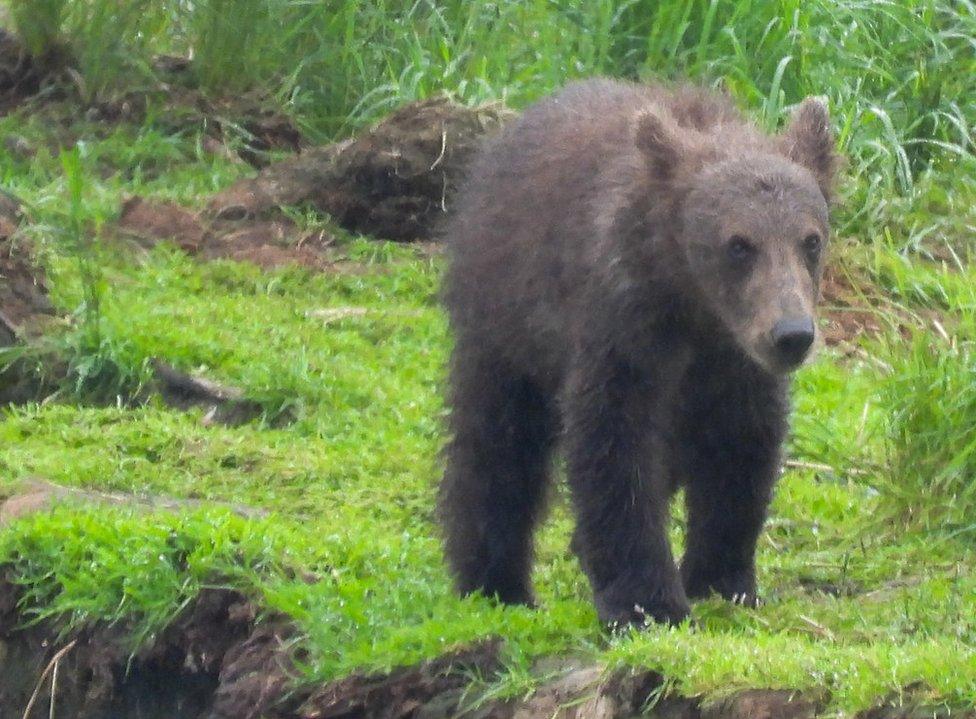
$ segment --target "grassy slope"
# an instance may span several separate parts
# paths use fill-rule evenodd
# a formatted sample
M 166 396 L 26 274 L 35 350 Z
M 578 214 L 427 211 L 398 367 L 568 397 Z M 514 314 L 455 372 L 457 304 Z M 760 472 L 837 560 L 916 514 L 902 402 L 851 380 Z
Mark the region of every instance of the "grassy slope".
M 660 629 L 609 641 L 598 631 L 583 577 L 567 549 L 570 524 L 561 492 L 540 538 L 536 577 L 542 610 L 499 609 L 480 599 L 458 600 L 448 591 L 431 517 L 441 433 L 443 365 L 450 342 L 436 300 L 440 263 L 405 249 L 348 239 L 344 249 L 364 266 L 361 274 L 319 275 L 296 269 L 269 273 L 227 262 L 200 265 L 172 250 L 158 249 L 145 258 L 101 257 L 107 285 L 100 357 L 131 367 L 156 354 L 186 368 L 201 367 L 279 405 L 293 402 L 299 421 L 285 429 L 202 427 L 199 418 L 154 406 L 133 410 L 54 404 L 9 410 L 0 420 L 0 493 L 31 473 L 70 485 L 238 502 L 272 509 L 268 520 L 244 520 L 219 509 L 147 516 L 119 510 L 64 510 L 18 523 L 0 534 L 0 557 L 14 559 L 36 612 L 69 616 L 75 623 L 119 616 L 136 617 L 144 640 L 205 583 L 222 580 L 260 594 L 267 606 L 295 615 L 313 653 L 308 673 L 325 679 L 358 667 L 384 667 L 436 654 L 449 645 L 496 633 L 507 638 L 511 669 L 498 691 L 521 692 L 530 682 L 525 670 L 534 656 L 562 651 L 658 668 L 683 692 L 716 694 L 754 685 L 826 691 L 838 711 L 864 707 L 919 680 L 932 701 L 976 703 L 976 589 L 967 439 L 973 416 L 969 385 L 976 271 L 924 262 L 913 249 L 944 239 L 964 255 L 976 194 L 958 174 L 973 163 L 944 159 L 912 174 L 910 192 L 890 157 L 901 144 L 876 139 L 867 120 L 846 129 L 868 135 L 857 145 L 838 254 L 894 300 L 879 310 L 921 314 L 937 308 L 957 341 L 947 360 L 935 361 L 934 336 L 924 330 L 913 353 L 896 331 L 868 347 L 869 360 L 825 354 L 797 378 L 794 457 L 837 467 L 837 472 L 791 469 L 785 474 L 760 551 L 761 581 L 768 604 L 756 612 L 708 601 L 695 607 L 700 629 Z M 84 219 L 96 223 L 111 219 L 126 192 L 196 203 L 248 169 L 202 152 L 197 136 L 170 137 L 150 123 L 141 128 L 71 128 L 86 139 L 82 154 Z M 31 206 L 30 235 L 41 241 L 54 276 L 57 302 L 71 312 L 82 299 L 76 263 L 66 250 L 65 173 L 57 154 L 42 150 L 32 159 L 3 162 L 0 181 Z M 42 147 L 52 141 L 50 123 L 16 114 L 0 121 L 0 135 L 15 132 Z M 751 106 L 777 115 L 778 94 L 744 86 L 727 54 L 716 73 L 730 76 Z M 309 311 L 346 306 L 367 307 L 368 313 L 324 323 Z M 706 73 L 711 45 L 701 41 L 688 51 L 693 70 Z M 537 75 L 514 83 L 527 96 L 554 79 Z M 932 485 L 928 478 L 950 464 L 956 471 Z

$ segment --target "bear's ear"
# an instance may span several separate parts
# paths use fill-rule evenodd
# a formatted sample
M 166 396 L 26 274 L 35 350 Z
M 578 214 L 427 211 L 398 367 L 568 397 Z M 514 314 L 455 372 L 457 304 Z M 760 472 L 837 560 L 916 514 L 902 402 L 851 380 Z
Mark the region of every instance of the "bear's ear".
M 788 158 L 810 170 L 814 176 L 825 198 L 830 201 L 834 183 L 839 164 L 839 157 L 835 151 L 833 134 L 830 129 L 828 109 L 824 103 L 813 97 L 807 97 L 794 112 L 790 123 L 779 139 L 781 150 Z
M 656 179 L 666 181 L 673 177 L 680 161 L 680 156 L 677 139 L 674 135 L 659 117 L 651 112 L 645 112 L 637 117 L 635 127 L 635 144 L 645 157 L 648 163 L 648 167 Z

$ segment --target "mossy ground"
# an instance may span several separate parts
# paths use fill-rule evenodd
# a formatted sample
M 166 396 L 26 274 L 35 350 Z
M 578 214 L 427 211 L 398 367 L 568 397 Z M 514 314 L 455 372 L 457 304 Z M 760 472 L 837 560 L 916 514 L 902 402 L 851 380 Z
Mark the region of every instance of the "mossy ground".
M 160 629 L 203 586 L 217 582 L 241 588 L 267 608 L 292 615 L 310 652 L 307 676 L 326 680 L 359 668 L 382 669 L 440 654 L 450 647 L 486 636 L 504 637 L 507 673 L 486 683 L 487 691 L 520 695 L 536 681 L 528 672 L 535 658 L 560 654 L 658 669 L 677 693 L 716 696 L 751 687 L 788 688 L 823 696 L 832 712 L 853 713 L 907 689 L 931 705 L 976 705 L 976 549 L 969 481 L 973 403 L 967 404 L 976 274 L 967 263 L 976 193 L 944 190 L 953 168 L 919 174 L 912 196 L 893 200 L 866 219 L 855 204 L 864 196 L 851 191 L 832 254 L 889 301 L 876 308 L 885 328 L 881 337 L 851 337 L 858 353 L 829 348 L 797 375 L 790 457 L 759 549 L 763 607 L 754 611 L 711 600 L 695 606 L 696 625 L 609 637 L 598 628 L 585 580 L 567 545 L 572 522 L 560 487 L 538 541 L 538 609 L 500 608 L 483 599 L 454 597 L 443 569 L 432 511 L 443 440 L 443 392 L 450 337 L 437 298 L 442 259 L 408 247 L 341 235 L 340 251 L 357 266 L 355 271 L 267 270 L 228 261 L 201 263 L 165 245 L 145 253 L 123 252 L 106 243 L 72 245 L 72 226 L 96 238 L 132 193 L 201 207 L 210 193 L 251 172 L 247 165 L 207 150 L 199 132 L 166 133 L 151 116 L 142 125 L 93 125 L 35 113 L 29 107 L 0 119 L 0 136 L 20 136 L 35 150 L 31 156 L 5 156 L 0 183 L 23 200 L 29 212 L 22 236 L 39 244 L 60 310 L 75 314 L 86 298 L 79 266 L 95 263 L 100 288 L 98 347 L 76 358 L 130 369 L 136 379 L 152 356 L 236 385 L 274 412 L 287 408 L 296 419 L 286 427 L 257 422 L 234 428 L 203 425 L 200 413 L 172 411 L 159 402 L 133 407 L 66 391 L 52 402 L 7 408 L 0 416 L 0 495 L 32 475 L 70 486 L 243 504 L 269 510 L 267 517 L 246 519 L 218 506 L 175 512 L 66 507 L 18 521 L 0 531 L 0 558 L 25 587 L 25 615 L 63 617 L 73 626 L 124 617 L 135 621 L 134 647 Z M 959 471 L 936 482 L 905 473 L 933 465 L 912 462 L 911 448 Z M 922 415 L 946 424 L 915 446 L 918 395 L 938 408 Z M 66 170 L 58 149 L 66 127 L 78 149 L 78 168 Z M 83 179 L 79 206 L 66 203 L 72 171 Z M 350 307 L 365 310 L 326 320 L 318 310 Z M 933 242 L 957 253 L 942 261 L 930 253 Z M 52 331 L 69 338 L 78 327 Z

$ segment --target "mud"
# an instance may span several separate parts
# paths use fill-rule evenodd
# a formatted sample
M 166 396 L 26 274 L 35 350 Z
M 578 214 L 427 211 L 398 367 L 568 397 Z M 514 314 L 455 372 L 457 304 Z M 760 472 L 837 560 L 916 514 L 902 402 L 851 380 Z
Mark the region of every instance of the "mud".
M 134 197 L 125 201 L 115 230 L 120 237 L 133 240 L 145 249 L 161 242 L 170 242 L 189 254 L 204 260 L 227 259 L 251 263 L 267 269 L 295 265 L 322 271 L 342 271 L 350 269 L 350 264 L 342 261 L 333 250 L 334 237 L 323 231 L 303 232 L 292 222 L 284 216 L 271 219 L 247 217 L 224 219 L 196 213 L 173 203 L 159 202 Z
M 223 219 L 266 215 L 283 206 L 307 206 L 330 216 L 341 226 L 350 231 L 396 241 L 412 241 L 432 237 L 439 217 L 449 208 L 450 199 L 468 158 L 484 137 L 513 115 L 496 105 L 468 109 L 441 96 L 406 105 L 375 126 L 344 142 L 311 150 L 268 167 L 256 177 L 242 181 L 215 196 L 209 206 L 211 215 Z

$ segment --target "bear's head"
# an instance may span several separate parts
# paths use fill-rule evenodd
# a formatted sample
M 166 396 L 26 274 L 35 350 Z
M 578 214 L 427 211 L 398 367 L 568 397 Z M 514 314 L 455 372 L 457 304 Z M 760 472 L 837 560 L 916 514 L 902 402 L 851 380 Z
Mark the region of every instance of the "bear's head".
M 636 141 L 657 184 L 680 188 L 675 231 L 679 252 L 683 252 L 691 283 L 699 293 L 698 302 L 731 336 L 736 344 L 765 370 L 776 373 L 789 372 L 803 363 L 816 339 L 815 311 L 828 236 L 828 204 L 838 161 L 825 105 L 811 98 L 800 104 L 786 130 L 776 138 L 761 138 L 753 134 L 732 135 L 727 147 L 721 145 L 722 132 L 709 137 L 674 126 L 651 112 L 637 119 Z

